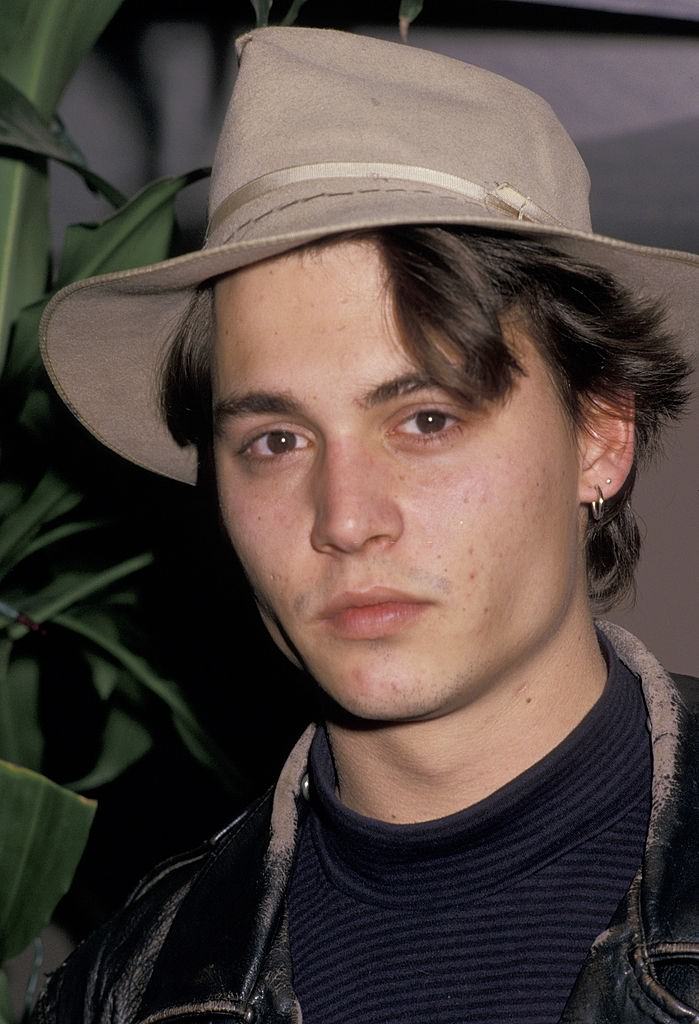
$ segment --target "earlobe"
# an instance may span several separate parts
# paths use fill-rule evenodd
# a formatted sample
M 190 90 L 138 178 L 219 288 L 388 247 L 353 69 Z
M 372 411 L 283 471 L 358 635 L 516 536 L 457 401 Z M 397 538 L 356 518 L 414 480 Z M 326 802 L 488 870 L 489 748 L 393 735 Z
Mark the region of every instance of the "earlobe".
M 635 424 L 632 406 L 621 411 L 596 408 L 593 421 L 583 428 L 581 435 L 581 467 L 579 497 L 580 502 L 590 505 L 593 518 L 600 519 L 603 503 L 614 497 L 622 488 L 633 466 L 635 449 Z

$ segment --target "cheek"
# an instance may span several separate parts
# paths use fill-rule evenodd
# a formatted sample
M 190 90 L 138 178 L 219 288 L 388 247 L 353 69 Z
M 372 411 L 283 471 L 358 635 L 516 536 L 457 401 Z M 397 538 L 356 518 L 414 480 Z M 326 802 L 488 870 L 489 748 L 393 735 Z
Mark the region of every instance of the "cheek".
M 423 479 L 412 493 L 409 508 L 409 521 L 420 524 L 420 541 L 451 579 L 472 587 L 485 585 L 488 579 L 497 579 L 509 586 L 515 565 L 532 577 L 568 561 L 578 542 L 577 489 L 573 463 L 543 437 L 538 444 L 528 445 L 525 451 L 516 446 L 496 445 L 483 457 L 464 460 L 460 465 L 445 468 L 441 475 Z
M 267 496 L 263 498 L 256 496 L 253 489 L 236 487 L 224 472 L 219 472 L 218 495 L 221 518 L 233 547 L 253 585 L 264 593 L 272 594 L 283 588 L 284 579 L 282 572 L 300 549 L 300 540 L 298 532 L 298 517 L 287 502 L 271 502 Z

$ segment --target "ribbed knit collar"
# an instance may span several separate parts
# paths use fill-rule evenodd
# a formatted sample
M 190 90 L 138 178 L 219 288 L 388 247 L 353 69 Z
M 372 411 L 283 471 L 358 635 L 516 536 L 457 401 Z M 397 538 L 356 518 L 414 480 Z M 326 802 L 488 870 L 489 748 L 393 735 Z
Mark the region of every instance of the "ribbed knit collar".
M 609 642 L 598 630 L 598 638 L 608 666 L 608 677 L 601 696 L 575 729 L 544 758 L 482 801 L 447 817 L 416 824 L 390 824 L 362 816 L 346 807 L 335 795 L 336 775 L 326 730 L 318 728 L 309 754 L 311 809 L 308 825 L 322 866 L 332 883 L 364 900 L 387 904 L 425 900 L 427 886 L 442 898 L 455 875 L 468 879 L 470 899 L 478 899 L 544 866 L 609 827 L 635 803 L 648 797 L 638 781 L 647 774 L 650 759 L 646 709 L 638 680 L 620 660 Z

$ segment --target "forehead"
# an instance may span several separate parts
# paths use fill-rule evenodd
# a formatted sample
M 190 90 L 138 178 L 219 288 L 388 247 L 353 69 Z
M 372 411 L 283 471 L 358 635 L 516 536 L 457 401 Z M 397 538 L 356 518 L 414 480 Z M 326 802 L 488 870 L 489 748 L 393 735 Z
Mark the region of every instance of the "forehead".
M 242 268 L 216 281 L 214 293 L 215 336 L 214 355 L 214 382 L 260 374 L 294 372 L 332 367 L 332 373 L 349 373 L 359 360 L 366 359 L 408 367 L 414 365 L 403 349 L 393 315 L 383 262 L 376 246 L 368 241 L 354 241 L 292 252 Z

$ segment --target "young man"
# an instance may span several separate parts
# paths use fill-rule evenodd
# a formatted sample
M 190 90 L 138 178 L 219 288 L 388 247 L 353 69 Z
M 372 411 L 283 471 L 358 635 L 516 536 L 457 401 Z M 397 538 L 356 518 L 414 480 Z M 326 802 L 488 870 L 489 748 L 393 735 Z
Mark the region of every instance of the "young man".
M 592 615 L 629 589 L 638 555 L 638 534 L 629 501 L 637 465 L 654 449 L 662 426 L 683 408 L 688 365 L 680 346 L 695 300 L 698 259 L 599 237 L 589 229 L 586 170 L 568 137 L 544 101 L 496 75 L 426 52 L 337 32 L 270 27 L 239 39 L 240 71 L 215 161 L 208 240 L 200 253 L 74 286 L 54 299 L 44 321 L 44 356 L 53 378 L 76 413 L 106 444 L 155 471 L 192 482 L 213 473 L 223 521 L 274 641 L 317 680 L 325 719 L 300 739 L 274 788 L 204 848 L 158 868 L 117 916 L 78 950 L 53 978 L 36 1014 L 39 1021 L 139 1022 L 214 1020 L 273 1022 L 662 1022 L 699 1020 L 699 932 L 696 680 L 668 675 L 638 639 Z

